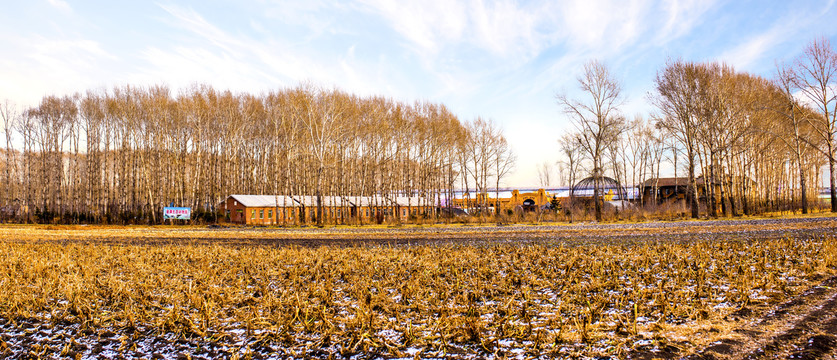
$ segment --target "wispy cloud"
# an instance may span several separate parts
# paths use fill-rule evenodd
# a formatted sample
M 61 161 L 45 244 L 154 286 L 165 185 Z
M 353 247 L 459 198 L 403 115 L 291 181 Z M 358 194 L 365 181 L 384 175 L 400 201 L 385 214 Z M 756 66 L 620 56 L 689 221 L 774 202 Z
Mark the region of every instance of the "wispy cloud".
M 492 117 L 506 125 L 509 138 L 521 160 L 512 184 L 526 183 L 536 164 L 546 159 L 544 143 L 552 143 L 567 124 L 554 102 L 554 93 L 576 91 L 576 79 L 584 62 L 596 58 L 606 63 L 625 84 L 628 114 L 649 109 L 643 101 L 656 72 L 668 56 L 693 60 L 720 59 L 753 73 L 773 72 L 773 60 L 795 56 L 808 40 L 824 35 L 836 43 L 837 29 L 833 24 L 836 0 L 811 3 L 771 2 L 757 5 L 723 0 L 353 0 L 336 2 L 328 0 L 264 0 L 231 5 L 224 2 L 192 3 L 181 0 L 167 0 L 157 3 L 131 2 L 132 16 L 124 22 L 110 8 L 63 0 L 11 1 L 0 15 L 0 99 L 7 97 L 27 103 L 49 93 L 78 91 L 128 82 L 140 85 L 164 83 L 175 89 L 199 83 L 253 93 L 308 81 L 325 86 L 336 86 L 358 95 L 380 94 L 408 101 L 423 99 L 441 102 L 465 119 L 475 116 Z M 536 127 L 543 141 L 532 141 L 531 127 Z
M 757 62 L 762 61 L 766 52 L 773 50 L 776 45 L 784 41 L 786 34 L 784 29 L 779 27 L 775 27 L 765 32 L 754 35 L 745 42 L 730 49 L 721 54 L 718 58 L 736 67 L 734 68 L 746 70 Z
M 491 85 L 478 83 L 483 78 L 502 79 L 508 75 L 533 66 L 543 66 L 534 84 L 516 84 L 504 88 L 511 92 L 527 86 L 528 92 L 542 90 L 557 83 L 566 83 L 566 70 L 579 68 L 583 62 L 592 58 L 609 59 L 628 51 L 640 51 L 636 48 L 662 47 L 688 33 L 704 20 L 704 16 L 715 0 L 658 2 L 651 0 L 573 0 L 559 2 L 545 2 L 523 3 L 505 0 L 491 1 L 473 0 L 462 2 L 426 1 L 361 0 L 365 10 L 379 16 L 403 39 L 406 49 L 421 60 L 424 70 L 445 87 L 441 94 L 462 92 L 465 83 L 477 80 L 478 88 Z M 459 57 L 463 62 L 450 67 L 442 60 L 451 56 Z M 551 64 L 538 65 L 547 56 L 551 58 Z M 473 67 L 475 62 L 482 66 Z
M 72 10 L 70 6 L 66 1 L 62 0 L 48 0 L 48 3 L 54 7 L 62 11 L 69 12 L 73 11 Z
M 376 12 L 389 22 L 392 28 L 417 47 L 415 52 L 424 53 L 437 53 L 445 42 L 451 41 L 456 42 L 460 40 L 466 27 L 467 17 L 467 10 L 464 3 L 441 0 L 415 1 L 375 0 L 360 0 L 359 2 L 367 7 L 369 11 Z
M 360 93 L 378 93 L 379 89 L 387 86 L 387 79 L 374 73 L 386 62 L 368 63 L 355 59 L 353 47 L 347 47 L 344 53 L 335 60 L 331 54 L 325 55 L 311 48 L 300 47 L 284 38 L 273 36 L 268 29 L 255 25 L 262 38 L 257 39 L 246 34 L 227 31 L 209 21 L 193 9 L 172 5 L 158 5 L 172 17 L 167 22 L 173 27 L 185 30 L 180 36 L 186 36 L 168 47 L 156 46 L 148 48 L 141 53 L 147 64 L 136 77 L 148 81 L 162 79 L 176 86 L 182 86 L 197 82 L 209 82 L 237 90 L 274 88 L 282 86 L 292 86 L 301 81 L 310 81 L 327 86 L 340 85 Z M 177 74 L 173 78 L 165 74 Z M 255 27 L 251 21 L 249 27 Z
M 78 86 L 97 86 L 88 74 L 100 70 L 118 58 L 102 48 L 100 43 L 89 39 L 68 38 L 48 38 L 37 34 L 5 43 L 6 56 L 0 57 L 0 76 L 5 80 L 0 83 L 0 96 L 13 96 L 28 102 L 33 102 L 46 93 L 68 93 L 82 90 Z
M 438 0 L 420 1 L 360 0 L 366 10 L 376 14 L 389 23 L 391 28 L 408 42 L 414 52 L 426 56 L 436 56 L 441 51 L 457 47 L 475 47 L 493 56 L 530 59 L 549 47 L 563 44 L 575 49 L 600 51 L 605 50 L 617 51 L 651 35 L 659 46 L 687 33 L 702 20 L 702 14 L 712 7 L 714 0 L 673 1 L 659 2 L 648 0 L 572 0 L 560 2 L 545 2 L 523 3 L 507 0 L 490 1 L 476 0 L 454 2 Z
M 705 13 L 717 5 L 717 0 L 671 0 L 659 4 L 664 10 L 655 14 L 663 23 L 661 27 L 655 31 L 656 35 L 654 38 L 656 45 L 660 46 L 679 38 L 688 34 L 700 23 L 705 20 L 704 17 Z
M 496 55 L 507 57 L 514 56 L 528 58 L 535 55 L 552 41 L 556 35 L 545 26 L 544 14 L 552 10 L 550 4 L 526 8 L 518 6 L 516 2 L 506 1 L 500 1 L 486 6 L 481 1 L 479 6 L 475 6 L 473 11 L 472 22 L 475 29 L 475 38 L 481 46 Z
M 549 3 L 524 6 L 516 2 L 506 0 L 494 1 L 473 0 L 465 2 L 454 2 L 442 0 L 416 1 L 370 0 L 360 0 L 365 10 L 378 15 L 408 42 L 408 46 L 417 54 L 434 57 L 444 50 L 459 46 L 475 47 L 492 55 L 506 58 L 521 56 L 530 56 L 543 46 L 541 42 L 547 38 L 541 31 L 551 32 L 546 25 L 548 10 L 553 7 Z
M 785 14 L 779 18 L 774 20 L 772 24 L 764 30 L 755 32 L 745 37 L 743 41 L 730 48 L 723 50 L 717 58 L 733 65 L 739 69 L 751 71 L 756 70 L 768 70 L 773 69 L 773 57 L 767 54 L 775 54 L 780 47 L 800 48 L 810 39 L 800 39 L 800 35 L 809 24 L 811 19 L 823 16 L 822 13 L 798 9 L 794 12 Z M 785 50 L 785 54 L 790 53 Z

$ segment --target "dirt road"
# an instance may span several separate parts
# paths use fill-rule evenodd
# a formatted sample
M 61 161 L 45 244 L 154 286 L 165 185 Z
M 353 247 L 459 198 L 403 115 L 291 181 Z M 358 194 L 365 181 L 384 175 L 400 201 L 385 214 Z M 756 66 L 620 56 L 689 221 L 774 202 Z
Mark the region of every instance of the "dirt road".
M 687 358 L 688 359 L 837 359 L 837 277 L 831 277 L 800 295 L 780 305 L 761 314 L 752 314 L 757 316 L 743 326 L 735 330 L 733 335 L 716 343 Z M 750 317 L 750 310 L 745 308 L 737 315 Z

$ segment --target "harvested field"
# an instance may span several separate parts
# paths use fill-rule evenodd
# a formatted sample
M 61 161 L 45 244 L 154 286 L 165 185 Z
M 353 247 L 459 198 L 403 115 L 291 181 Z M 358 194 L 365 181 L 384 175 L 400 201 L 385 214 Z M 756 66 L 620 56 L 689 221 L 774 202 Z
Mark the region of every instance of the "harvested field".
M 299 229 L 228 229 L 149 227 L 112 228 L 0 226 L 0 327 L 0 355 L 11 358 L 182 358 L 545 358 L 608 357 L 619 358 L 765 358 L 793 356 L 827 358 L 835 356 L 834 315 L 828 310 L 837 306 L 837 219 L 825 217 L 777 220 L 721 221 L 592 225 Z

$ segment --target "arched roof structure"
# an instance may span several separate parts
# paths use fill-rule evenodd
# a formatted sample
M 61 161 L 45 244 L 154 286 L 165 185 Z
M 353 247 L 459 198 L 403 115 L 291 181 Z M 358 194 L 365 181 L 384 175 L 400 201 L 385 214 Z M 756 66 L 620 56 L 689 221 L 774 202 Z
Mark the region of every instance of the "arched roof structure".
M 571 190 L 571 197 L 593 197 L 594 190 L 596 179 L 592 176 L 581 180 L 574 185 Z M 599 188 L 601 192 L 600 196 L 604 195 L 607 191 L 612 189 L 614 193 L 618 194 L 620 193 L 624 193 L 624 189 L 622 189 L 620 184 L 615 179 L 604 176 L 598 177 Z

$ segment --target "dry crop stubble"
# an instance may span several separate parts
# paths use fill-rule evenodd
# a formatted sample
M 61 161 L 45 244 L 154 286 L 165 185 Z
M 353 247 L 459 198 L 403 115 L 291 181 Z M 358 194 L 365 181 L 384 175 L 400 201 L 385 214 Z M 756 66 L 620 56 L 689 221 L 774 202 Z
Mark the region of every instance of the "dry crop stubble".
M 675 347 L 685 354 L 722 336 L 737 322 L 742 309 L 765 309 L 836 273 L 837 249 L 833 235 L 773 240 L 635 241 L 566 246 L 561 240 L 530 243 L 439 244 L 418 246 L 284 247 L 195 242 L 150 245 L 85 242 L 0 241 L 5 251 L 0 254 L 0 287 L 0 316 L 5 334 L 0 349 L 50 354 L 88 354 L 104 339 L 114 339 L 113 351 L 127 356 L 158 351 L 188 352 L 195 356 L 303 356 L 345 358 L 361 353 L 389 356 L 572 356 L 623 355 L 639 346 Z M 39 332 L 49 333 L 50 342 L 23 343 Z M 183 350 L 164 345 L 180 342 L 190 344 Z M 164 344 L 142 340 L 164 338 Z

